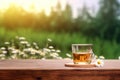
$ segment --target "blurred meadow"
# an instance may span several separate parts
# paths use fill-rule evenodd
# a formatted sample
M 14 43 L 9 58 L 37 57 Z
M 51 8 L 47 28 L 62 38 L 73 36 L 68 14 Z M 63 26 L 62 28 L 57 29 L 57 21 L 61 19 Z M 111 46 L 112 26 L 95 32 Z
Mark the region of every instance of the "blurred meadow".
M 71 56 L 71 45 L 77 43 L 82 44 L 82 43 L 86 44 L 89 43 L 93 44 L 93 50 L 95 54 L 99 56 L 103 56 L 107 59 L 117 59 L 120 55 L 120 5 L 120 1 L 118 0 L 95 0 L 98 1 L 97 7 L 98 6 L 97 11 L 94 7 L 88 7 L 89 1 L 90 0 L 86 0 L 82 2 L 84 3 L 76 3 L 83 6 L 79 8 L 77 8 L 77 15 L 73 16 L 73 5 L 69 3 L 69 0 L 68 0 L 64 0 L 64 9 L 63 6 L 63 0 L 56 0 L 56 4 L 55 2 L 53 7 L 49 2 L 49 0 L 44 0 L 46 1 L 40 0 L 41 1 L 34 3 L 33 3 L 35 0 L 28 5 L 26 6 L 28 7 L 22 5 L 23 3 L 20 5 L 17 4 L 17 1 L 11 0 L 12 1 L 7 7 L 3 5 L 0 9 L 0 59 L 3 53 L 4 54 L 8 56 L 11 54 L 11 53 L 7 47 L 10 45 L 12 47 L 15 46 L 14 49 L 21 51 L 22 51 L 26 50 L 21 50 L 21 47 L 17 46 L 21 43 L 16 44 L 17 41 L 14 39 L 21 37 L 25 38 L 31 45 L 31 46 L 26 47 L 32 48 L 31 47 L 38 51 L 39 50 L 46 48 L 49 39 L 52 41 L 49 43 L 49 47 L 51 46 L 55 48 L 57 50 L 55 51 L 60 50 L 61 51 L 57 53 L 63 58 L 65 58 L 69 53 Z M 49 4 L 50 6 L 39 6 L 43 4 Z M 37 48 L 32 45 L 34 43 L 38 44 L 37 45 Z M 26 57 L 20 57 L 23 58 L 31 58 L 25 55 L 24 56 Z M 76 0 L 70 0 L 71 2 L 78 1 Z M 30 2 L 27 0 L 25 0 L 25 3 Z M 7 44 L 10 44 L 6 46 L 6 42 L 10 42 Z M 3 51 L 7 50 L 6 51 L 8 52 L 1 52 Z M 42 58 L 40 57 L 34 57 L 37 58 Z M 52 4 L 52 1 L 54 2 L 54 0 L 52 0 L 51 1 Z M 36 5 L 40 5 L 38 6 L 36 8 Z M 43 53 L 39 51 L 38 53 Z M 0 4 L 1 2 L 4 0 L 1 0 Z M 92 1 L 90 2 L 94 2 L 94 0 Z M 54 54 L 57 56 L 59 55 Z M 45 8 L 48 7 L 50 8 Z M 4 47 L 5 49 L 2 48 Z M 33 56 L 35 55 L 34 53 Z

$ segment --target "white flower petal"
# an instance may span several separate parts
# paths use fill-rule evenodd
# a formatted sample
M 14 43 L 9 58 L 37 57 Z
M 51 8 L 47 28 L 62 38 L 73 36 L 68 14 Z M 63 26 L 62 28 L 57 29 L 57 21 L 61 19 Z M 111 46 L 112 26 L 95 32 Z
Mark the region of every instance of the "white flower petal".
M 33 45 L 37 45 L 37 43 L 35 42 L 33 42 Z
M 105 59 L 105 57 L 103 56 L 99 56 L 100 59 Z
M 73 57 L 68 53 L 65 55 L 68 57 Z
M 53 42 L 52 41 L 49 37 L 48 40 L 49 42 Z
M 44 53 L 50 52 L 52 50 L 45 48 L 43 50 Z
M 42 56 L 45 56 L 45 53 L 44 52 L 40 52 L 41 57 Z
M 100 59 L 97 59 L 95 63 L 95 64 L 97 67 L 101 67 L 104 66 L 104 61 Z
M 58 53 L 62 52 L 60 50 L 56 50 L 57 54 Z
M 53 58 L 60 56 L 56 53 L 51 53 L 50 56 L 55 57 Z
M 6 48 L 5 47 L 1 47 L 1 50 L 5 50 Z
M 19 40 L 25 40 L 27 38 L 23 37 L 19 37 Z
M 50 49 L 55 48 L 53 46 L 49 46 Z
M 2 51 L 3 54 L 6 54 L 8 52 L 6 51 Z
M 6 43 L 3 43 L 7 45 L 11 43 L 9 42 L 5 42 Z
M 5 55 L 4 54 L 0 54 L 0 57 L 5 57 Z
M 28 44 L 28 42 L 26 41 L 22 41 L 19 43 L 24 44 Z
M 50 50 L 54 52 L 56 50 L 54 49 Z
M 15 54 L 19 53 L 19 50 L 13 50 L 12 53 Z

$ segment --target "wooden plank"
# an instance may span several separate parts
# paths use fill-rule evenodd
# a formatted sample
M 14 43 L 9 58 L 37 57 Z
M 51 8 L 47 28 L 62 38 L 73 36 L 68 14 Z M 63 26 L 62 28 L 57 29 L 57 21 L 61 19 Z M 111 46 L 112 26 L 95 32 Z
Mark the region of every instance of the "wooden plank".
M 35 80 L 39 79 L 44 80 L 69 80 L 67 79 L 72 80 L 89 80 L 87 79 L 92 80 L 99 80 L 103 79 L 108 80 L 120 80 L 120 70 L 100 70 L 102 71 L 98 70 L 89 70 L 91 71 L 87 70 L 0 70 L 0 75 L 1 73 L 0 78 L 2 80 L 26 80 L 24 79 L 29 80 Z
M 89 69 L 89 70 L 98 69 L 100 70 L 105 69 L 105 70 L 108 69 L 119 70 L 120 68 L 120 60 L 105 60 L 105 65 L 102 67 L 98 67 L 86 68 L 72 67 L 65 67 L 65 63 L 68 63 L 73 61 L 71 60 L 31 60 L 27 59 L 29 60 L 0 60 L 0 70 L 6 69 L 7 71 L 7 69 L 10 70 L 57 70 L 55 69 L 59 70 L 57 69 L 61 70 L 65 69 L 63 70 L 70 69 L 86 69 L 84 70 Z
M 105 65 L 102 67 L 83 68 L 79 67 L 65 67 L 64 63 L 72 62 L 72 60 L 4 60 L 2 61 L 1 59 L 0 64 L 0 80 L 89 80 L 120 80 L 120 60 L 105 60 Z

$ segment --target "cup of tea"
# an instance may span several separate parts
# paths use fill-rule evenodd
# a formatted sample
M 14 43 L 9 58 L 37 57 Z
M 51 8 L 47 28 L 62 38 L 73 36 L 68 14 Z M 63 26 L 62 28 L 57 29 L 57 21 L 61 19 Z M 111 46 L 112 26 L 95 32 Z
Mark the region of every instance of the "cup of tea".
M 72 50 L 73 60 L 74 64 L 90 64 L 92 60 L 93 51 L 92 48 L 93 44 L 72 44 Z

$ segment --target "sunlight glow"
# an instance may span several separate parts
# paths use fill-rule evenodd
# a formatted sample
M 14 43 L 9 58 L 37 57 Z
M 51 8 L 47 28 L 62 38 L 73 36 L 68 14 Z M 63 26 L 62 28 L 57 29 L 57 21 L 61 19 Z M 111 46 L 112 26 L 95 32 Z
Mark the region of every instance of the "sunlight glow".
M 0 0 L 0 10 L 4 11 L 6 9 L 11 5 L 9 4 L 15 4 L 15 5 L 23 7 L 26 11 L 31 12 L 37 13 L 42 11 L 43 9 L 45 11 L 48 16 L 50 13 L 51 7 L 55 7 L 58 1 L 60 1 L 62 10 L 65 8 L 66 3 L 69 3 L 71 6 L 73 13 L 73 17 L 77 17 L 78 13 L 78 8 L 82 8 L 85 3 L 91 12 L 92 10 L 92 14 L 95 14 L 97 12 L 98 8 L 98 0 Z
M 0 0 L 0 9 L 5 10 L 3 9 L 7 9 L 10 5 L 11 4 L 15 4 L 15 5 L 23 7 L 24 9 L 30 12 L 39 12 L 43 10 L 45 10 L 46 14 L 49 14 L 50 12 L 51 7 L 54 6 L 52 7 L 56 6 L 56 5 L 58 1 L 59 0 Z M 61 0 L 61 4 L 64 5 L 65 5 L 65 0 Z M 33 8 L 30 7 L 33 6 Z

